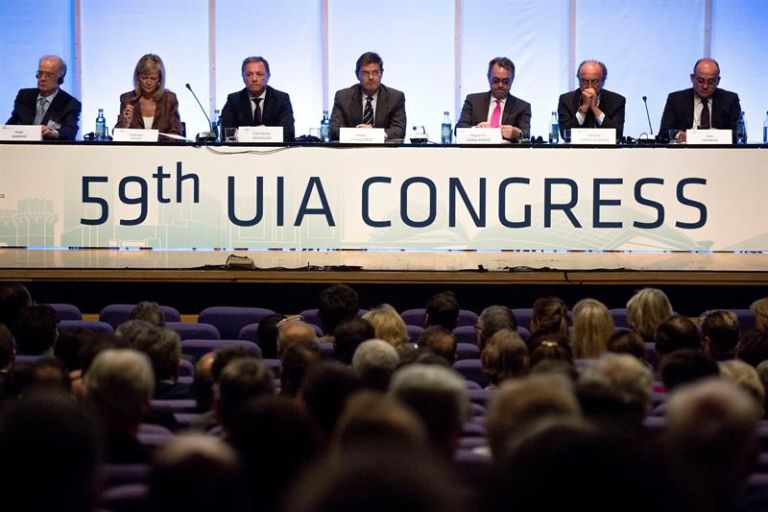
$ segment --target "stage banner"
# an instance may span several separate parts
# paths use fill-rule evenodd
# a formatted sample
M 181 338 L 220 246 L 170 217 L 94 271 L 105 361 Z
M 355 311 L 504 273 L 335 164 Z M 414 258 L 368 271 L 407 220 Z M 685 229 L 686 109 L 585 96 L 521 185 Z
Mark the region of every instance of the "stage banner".
M 97 144 L 11 144 L 0 144 L 0 245 L 38 248 L 135 247 L 171 250 L 204 249 L 329 249 L 629 251 L 768 251 L 768 151 L 764 148 L 612 148 L 608 149 L 521 147 L 216 147 Z

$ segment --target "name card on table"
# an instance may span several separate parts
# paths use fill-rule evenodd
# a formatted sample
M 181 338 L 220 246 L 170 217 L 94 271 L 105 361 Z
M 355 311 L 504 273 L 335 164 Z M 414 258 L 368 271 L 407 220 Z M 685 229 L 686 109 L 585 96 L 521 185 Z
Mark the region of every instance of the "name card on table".
M 724 129 L 714 129 L 696 130 L 692 129 L 686 131 L 686 144 L 733 144 L 732 131 Z
M 358 144 L 383 144 L 385 141 L 385 130 L 382 128 L 342 128 L 340 130 L 340 138 L 339 142 L 343 143 Z
M 0 141 L 41 141 L 42 139 L 41 125 L 0 125 Z
M 616 128 L 573 128 L 571 131 L 571 144 L 580 145 L 616 145 Z
M 456 135 L 457 144 L 500 144 L 504 142 L 502 137 L 500 128 L 482 128 L 472 127 L 470 128 L 457 128 Z
M 238 142 L 243 143 L 283 143 L 284 128 L 280 126 L 275 127 L 271 126 L 242 126 L 238 128 L 237 135 Z
M 159 130 L 155 129 L 139 129 L 119 128 L 115 128 L 113 132 L 113 141 L 120 142 L 158 142 Z

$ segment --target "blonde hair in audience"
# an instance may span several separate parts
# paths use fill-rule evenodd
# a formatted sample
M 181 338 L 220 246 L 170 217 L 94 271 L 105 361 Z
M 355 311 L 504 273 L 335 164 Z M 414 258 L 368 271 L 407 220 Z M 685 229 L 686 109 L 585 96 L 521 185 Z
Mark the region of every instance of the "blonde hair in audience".
M 612 335 L 615 329 L 614 322 L 607 307 L 601 302 L 590 298 L 578 301 L 573 310 L 573 323 L 572 344 L 574 358 L 581 359 L 595 358 L 606 351 L 608 337 Z
M 632 329 L 643 337 L 646 341 L 653 340 L 657 326 L 672 314 L 672 307 L 670 302 L 665 293 L 659 289 L 651 288 L 646 288 L 637 292 L 627 303 L 627 320 Z
M 720 374 L 746 391 L 749 395 L 755 399 L 759 408 L 761 415 L 764 413 L 765 396 L 766 394 L 764 386 L 756 369 L 744 361 L 734 359 L 725 361 L 719 363 L 720 370 Z
M 768 331 L 768 296 L 755 301 L 750 305 L 750 309 L 755 317 L 755 329 L 763 331 Z
M 373 325 L 376 338 L 383 340 L 398 348 L 407 343 L 409 339 L 406 325 L 397 311 L 390 304 L 382 304 L 382 305 L 372 309 L 363 315 L 363 319 L 367 320 Z

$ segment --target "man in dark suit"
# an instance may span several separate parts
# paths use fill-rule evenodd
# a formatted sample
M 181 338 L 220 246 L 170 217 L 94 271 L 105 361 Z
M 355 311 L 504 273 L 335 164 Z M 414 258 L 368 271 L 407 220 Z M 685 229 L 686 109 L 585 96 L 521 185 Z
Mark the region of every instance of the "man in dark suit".
M 530 130 L 531 108 L 529 103 L 509 94 L 515 75 L 515 67 L 513 62 L 505 57 L 498 57 L 490 60 L 487 74 L 491 92 L 476 93 L 467 95 L 456 128 L 478 127 L 483 128 L 500 128 L 503 139 L 517 141 L 530 137 Z
M 331 117 L 331 136 L 333 140 L 339 140 L 340 128 L 344 127 L 367 128 L 385 128 L 386 139 L 403 139 L 405 135 L 406 120 L 405 99 L 403 92 L 386 86 L 381 83 L 383 72 L 383 60 L 376 52 L 366 52 L 357 59 L 355 73 L 360 83 L 336 92 Z
M 78 123 L 81 110 L 81 103 L 60 88 L 67 71 L 66 64 L 59 56 L 47 55 L 41 57 L 36 75 L 38 88 L 21 89 L 15 99 L 13 111 L 6 124 L 11 125 L 42 125 L 41 130 L 44 139 L 74 140 L 78 131 Z
M 289 95 L 267 85 L 270 77 L 270 70 L 268 61 L 260 56 L 245 58 L 240 70 L 246 87 L 241 91 L 229 94 L 220 118 L 221 127 L 223 132 L 228 128 L 236 128 L 240 126 L 283 126 L 284 141 L 293 141 L 295 136 L 294 119 L 292 107 Z
M 670 129 L 683 130 L 679 135 L 680 140 L 685 141 L 685 130 L 696 128 L 703 128 L 730 129 L 735 143 L 741 109 L 738 94 L 718 88 L 720 77 L 720 70 L 719 65 L 714 59 L 702 58 L 697 61 L 694 67 L 694 71 L 690 76 L 693 87 L 688 89 L 672 92 L 668 96 L 662 117 L 659 133 L 661 137 L 668 138 Z
M 607 68 L 601 61 L 587 60 L 578 65 L 577 78 L 579 82 L 579 89 L 563 94 L 559 97 L 558 112 L 560 131 L 563 136 L 563 130 L 575 128 L 615 128 L 617 140 L 621 139 L 624 127 L 626 99 L 621 95 L 603 88 L 607 75 Z

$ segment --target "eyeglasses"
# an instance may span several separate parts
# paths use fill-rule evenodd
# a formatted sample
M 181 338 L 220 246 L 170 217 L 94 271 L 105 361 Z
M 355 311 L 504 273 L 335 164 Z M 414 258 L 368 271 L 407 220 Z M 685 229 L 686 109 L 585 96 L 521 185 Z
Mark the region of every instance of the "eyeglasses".
M 372 71 L 361 71 L 360 73 L 363 77 L 370 78 L 376 78 L 380 76 L 380 71 L 376 70 Z
M 584 79 L 580 79 L 579 81 L 581 85 L 586 87 L 591 86 L 597 86 L 601 84 L 601 79 L 590 79 L 592 80 Z
M 480 324 L 474 324 L 473 327 L 475 331 L 483 331 L 483 330 Z
M 701 77 L 695 77 L 697 84 L 702 85 L 706 84 L 710 86 L 716 86 L 719 82 L 720 77 L 711 78 L 709 79 L 705 79 Z
M 35 75 L 35 78 L 56 78 L 57 74 L 56 73 L 38 70 Z
M 512 80 L 508 78 L 504 79 L 494 78 L 490 81 L 492 85 L 498 85 L 500 84 L 506 86 L 510 86 L 512 82 Z

